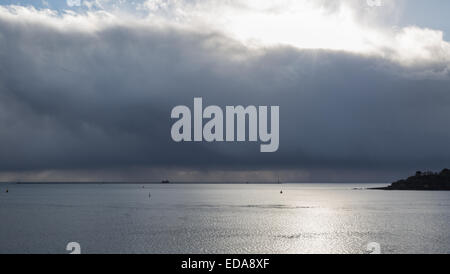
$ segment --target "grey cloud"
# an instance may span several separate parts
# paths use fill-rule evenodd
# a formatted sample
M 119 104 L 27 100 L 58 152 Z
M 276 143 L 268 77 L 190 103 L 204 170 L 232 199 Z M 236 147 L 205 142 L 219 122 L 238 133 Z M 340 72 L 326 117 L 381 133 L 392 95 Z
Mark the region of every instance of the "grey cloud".
M 450 75 L 437 66 L 413 67 L 403 67 L 385 60 L 338 52 L 315 50 L 300 50 L 284 47 L 253 51 L 219 34 L 204 34 L 171 29 L 140 27 L 111 26 L 98 32 L 62 31 L 43 24 L 29 25 L 0 17 L 0 171 L 25 171 L 30 170 L 120 168 L 137 166 L 190 168 L 201 170 L 302 168 L 365 169 L 439 168 L 450 165 L 450 128 L 447 121 L 450 116 Z M 202 96 L 207 105 L 280 105 L 280 150 L 273 154 L 260 154 L 258 144 L 174 143 L 170 136 L 170 110 L 177 105 L 191 105 L 195 96 Z M 428 77 L 436 72 L 440 77 Z

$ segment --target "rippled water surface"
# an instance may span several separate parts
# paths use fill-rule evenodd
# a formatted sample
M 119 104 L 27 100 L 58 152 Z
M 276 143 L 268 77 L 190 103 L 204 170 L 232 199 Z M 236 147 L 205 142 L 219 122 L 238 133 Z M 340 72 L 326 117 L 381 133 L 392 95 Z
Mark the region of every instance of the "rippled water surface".
M 367 190 L 352 190 L 356 185 L 217 185 L 85 185 L 32 185 L 2 184 L 0 188 L 0 253 L 66 253 L 66 243 L 75 241 L 81 244 L 82 253 L 364 253 L 369 242 L 379 242 L 383 253 L 450 253 L 450 192 L 391 192 Z M 4 193 L 7 187 L 10 193 Z

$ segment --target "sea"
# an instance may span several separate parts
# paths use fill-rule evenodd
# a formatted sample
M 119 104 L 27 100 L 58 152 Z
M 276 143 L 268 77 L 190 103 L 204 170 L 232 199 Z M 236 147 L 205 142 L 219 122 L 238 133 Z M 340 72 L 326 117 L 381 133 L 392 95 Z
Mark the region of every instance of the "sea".
M 379 252 L 389 254 L 412 254 L 450 253 L 450 192 L 391 191 L 364 189 L 381 185 L 349 184 L 14 184 L 2 183 L 0 187 L 0 253 L 10 253 L 67 254 L 74 250 L 66 245 L 73 243 L 79 244 L 79 252 L 87 254 L 111 253 L 166 254 L 204 254 L 365 254 L 373 244 L 379 247 Z

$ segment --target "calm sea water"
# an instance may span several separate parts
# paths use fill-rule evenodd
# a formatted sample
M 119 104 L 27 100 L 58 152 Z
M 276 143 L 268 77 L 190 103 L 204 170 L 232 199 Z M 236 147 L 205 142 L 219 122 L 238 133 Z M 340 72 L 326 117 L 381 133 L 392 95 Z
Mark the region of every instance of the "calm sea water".
M 0 253 L 66 253 L 67 242 L 80 242 L 82 253 L 364 253 L 369 242 L 379 242 L 383 253 L 450 253 L 450 192 L 396 192 L 353 190 L 354 185 L 148 185 L 90 185 L 4 185 L 0 186 Z M 279 194 L 282 186 L 284 193 Z M 9 193 L 4 193 L 7 186 Z

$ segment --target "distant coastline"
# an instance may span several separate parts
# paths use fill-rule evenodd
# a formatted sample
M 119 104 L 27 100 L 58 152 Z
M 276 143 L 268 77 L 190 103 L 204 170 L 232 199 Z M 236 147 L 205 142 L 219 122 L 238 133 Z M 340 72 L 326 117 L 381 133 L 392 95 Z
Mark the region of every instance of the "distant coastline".
M 423 191 L 450 191 L 450 169 L 445 169 L 438 173 L 430 172 L 425 172 L 417 171 L 415 175 L 405 179 L 397 181 L 386 187 L 376 188 L 370 188 L 373 190 L 400 190 Z
M 168 183 L 162 183 L 162 181 L 153 181 L 141 182 L 131 181 L 127 182 L 113 181 L 105 181 L 101 182 L 95 181 L 59 181 L 8 181 L 10 182 L 3 181 L 5 182 L 0 182 L 0 184 L 6 184 L 29 185 L 123 185 L 190 185 L 209 185 L 207 184 L 216 185 L 281 185 L 279 184 L 286 185 L 340 185 L 359 186 L 355 189 L 363 190 L 368 188 L 363 185 L 378 185 L 380 186 L 384 184 L 380 182 L 375 183 L 369 182 L 365 183 L 343 182 L 328 182 L 324 181 L 316 182 L 259 182 L 256 181 L 252 182 L 222 182 L 218 181 L 208 182 L 195 182 L 171 181 Z
M 277 185 L 280 183 L 274 182 L 171 182 L 167 183 L 157 182 L 3 182 L 6 183 L 24 185 L 40 185 L 38 184 L 47 185 L 72 185 L 76 184 L 81 185 L 119 185 L 123 184 L 128 185 L 177 185 L 181 184 L 185 185 L 194 184 L 205 184 L 203 185 L 212 184 L 222 185 L 221 184 L 228 185 L 226 184 L 235 185 Z

